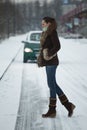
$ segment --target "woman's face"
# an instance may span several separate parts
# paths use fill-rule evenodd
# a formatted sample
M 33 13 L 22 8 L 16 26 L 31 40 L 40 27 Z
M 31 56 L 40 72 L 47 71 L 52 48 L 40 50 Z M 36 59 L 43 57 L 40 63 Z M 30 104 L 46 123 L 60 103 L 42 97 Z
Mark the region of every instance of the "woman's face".
M 42 20 L 42 28 L 47 27 L 51 24 L 50 23 L 46 23 L 45 20 Z

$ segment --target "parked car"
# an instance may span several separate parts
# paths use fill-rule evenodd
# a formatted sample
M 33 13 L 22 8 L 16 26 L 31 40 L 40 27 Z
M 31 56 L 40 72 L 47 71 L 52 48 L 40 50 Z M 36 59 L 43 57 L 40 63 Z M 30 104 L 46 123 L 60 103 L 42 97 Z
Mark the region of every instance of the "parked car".
M 40 38 L 42 31 L 30 31 L 26 38 L 26 41 L 22 41 L 24 44 L 24 49 L 23 54 L 24 52 L 23 57 L 23 62 L 26 63 L 28 61 L 36 61 L 37 59 L 38 53 L 39 55 L 40 43 Z

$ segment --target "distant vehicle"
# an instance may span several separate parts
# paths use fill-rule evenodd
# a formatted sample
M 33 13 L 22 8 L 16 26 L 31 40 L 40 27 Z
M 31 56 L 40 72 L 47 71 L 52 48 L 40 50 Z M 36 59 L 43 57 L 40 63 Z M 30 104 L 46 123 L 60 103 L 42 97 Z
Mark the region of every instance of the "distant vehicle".
M 65 34 L 64 37 L 66 39 L 80 39 L 85 38 L 80 34 L 75 34 L 69 33 L 71 34 Z
M 22 41 L 24 44 L 24 49 L 23 54 L 24 52 L 23 59 L 24 64 L 25 63 L 29 60 L 30 61 L 36 61 L 37 59 L 38 53 L 39 55 L 40 43 L 40 38 L 42 31 L 30 31 L 26 38 L 26 41 Z

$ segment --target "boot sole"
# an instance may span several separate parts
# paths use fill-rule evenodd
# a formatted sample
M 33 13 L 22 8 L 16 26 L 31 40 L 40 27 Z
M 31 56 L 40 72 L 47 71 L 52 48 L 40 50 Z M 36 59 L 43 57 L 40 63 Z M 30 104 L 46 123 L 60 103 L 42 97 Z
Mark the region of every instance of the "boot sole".
M 55 118 L 56 117 L 56 113 L 54 113 L 48 116 L 46 115 L 42 115 L 43 118 Z
M 72 110 L 74 110 L 76 106 L 74 105 L 72 105 Z
M 72 113 L 69 115 L 67 116 L 70 117 L 73 115 L 73 112 L 76 107 L 76 106 L 72 104 Z
M 54 114 L 53 114 L 49 117 L 54 118 L 56 117 L 56 113 Z

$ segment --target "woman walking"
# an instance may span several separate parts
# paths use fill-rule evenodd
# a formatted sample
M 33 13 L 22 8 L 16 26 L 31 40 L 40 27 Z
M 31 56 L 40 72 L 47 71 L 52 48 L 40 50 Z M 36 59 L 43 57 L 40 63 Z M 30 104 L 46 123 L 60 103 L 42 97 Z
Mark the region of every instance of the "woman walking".
M 60 101 L 68 111 L 68 117 L 71 117 L 73 113 L 73 111 L 75 107 L 75 105 L 68 100 L 68 99 L 62 90 L 58 85 L 56 82 L 56 78 L 55 78 L 57 66 L 58 66 L 59 62 L 58 58 L 57 53 L 60 49 L 61 48 L 59 39 L 57 33 L 56 28 L 57 30 L 57 25 L 55 19 L 50 17 L 44 17 L 42 20 L 42 25 L 43 33 L 42 31 L 40 42 L 41 46 L 40 55 L 38 57 L 37 62 L 39 67 L 41 67 L 45 66 L 46 69 L 47 81 L 50 92 L 49 104 L 49 108 L 46 114 L 42 114 L 42 117 L 55 117 L 56 115 L 56 106 L 57 98 L 56 96 L 57 94 Z

